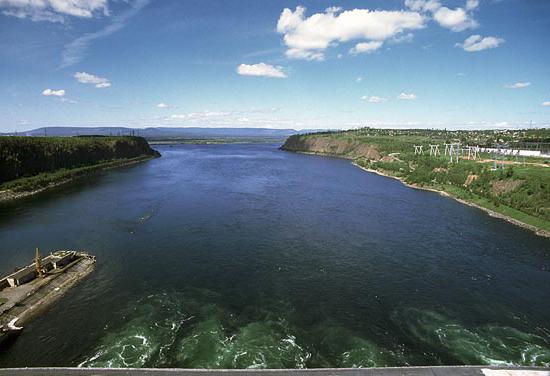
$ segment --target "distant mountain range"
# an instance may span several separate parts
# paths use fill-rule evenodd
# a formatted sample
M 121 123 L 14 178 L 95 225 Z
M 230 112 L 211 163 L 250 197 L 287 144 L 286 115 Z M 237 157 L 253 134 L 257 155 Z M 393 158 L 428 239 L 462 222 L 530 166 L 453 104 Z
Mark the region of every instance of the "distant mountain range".
M 75 127 L 61 126 L 59 127 L 44 127 L 22 132 L 18 132 L 17 135 L 27 136 L 67 136 L 90 135 L 101 135 L 105 136 L 114 135 L 133 135 L 145 137 L 147 139 L 159 139 L 186 138 L 190 139 L 221 138 L 285 138 L 291 135 L 302 133 L 309 133 L 321 131 L 322 130 L 307 130 L 299 131 L 292 129 L 247 128 L 210 128 L 194 127 L 186 128 L 164 127 L 135 128 L 121 127 Z M 15 133 L 4 133 L 1 135 L 16 135 Z

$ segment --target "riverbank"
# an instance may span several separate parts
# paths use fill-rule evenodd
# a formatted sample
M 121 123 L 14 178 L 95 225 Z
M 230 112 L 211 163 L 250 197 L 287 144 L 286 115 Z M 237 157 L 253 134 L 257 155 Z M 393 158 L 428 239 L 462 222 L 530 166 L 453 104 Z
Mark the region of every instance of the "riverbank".
M 381 130 L 367 128 L 355 130 L 319 133 L 290 136 L 280 148 L 288 151 L 347 159 L 367 171 L 398 179 L 406 185 L 414 188 L 434 191 L 448 196 L 462 203 L 479 208 L 493 216 L 530 230 L 544 237 L 550 237 L 550 169 L 546 163 L 528 163 L 515 160 L 506 160 L 507 164 L 501 164 L 495 167 L 489 154 L 477 155 L 474 159 L 467 153 L 461 156 L 459 163 L 449 163 L 448 150 L 438 149 L 458 139 L 466 145 L 470 143 L 478 143 L 485 137 L 485 142 L 490 144 L 494 135 L 471 131 L 452 132 L 431 130 Z M 517 139 L 529 139 L 530 135 L 526 133 Z M 432 147 L 432 152 L 422 151 L 422 147 Z M 472 150 L 466 146 L 463 150 Z
M 158 157 L 155 155 L 146 155 L 133 158 L 112 160 L 94 165 L 71 169 L 64 169 L 56 171 L 43 173 L 30 177 L 14 180 L 6 183 L 0 186 L 0 203 L 22 199 L 74 181 L 92 173 L 96 173 L 119 167 L 127 166 L 146 161 Z
M 537 235 L 550 238 L 550 231 L 538 227 L 521 221 L 512 217 L 483 206 L 479 204 L 460 198 L 447 191 L 440 189 L 412 184 L 407 183 L 403 178 L 393 175 L 390 173 L 364 167 L 352 161 L 353 165 L 367 172 L 374 173 L 386 177 L 398 180 L 403 184 L 408 187 L 415 189 L 430 191 L 437 193 L 445 197 L 451 198 L 458 202 L 481 210 L 493 217 L 501 219 L 513 224 L 532 231 Z
M 415 184 L 407 183 L 405 179 L 399 176 L 394 175 L 388 171 L 382 171 L 362 166 L 357 163 L 353 158 L 345 156 L 340 156 L 336 154 L 328 153 L 300 151 L 296 151 L 286 150 L 302 154 L 329 157 L 350 160 L 353 165 L 361 169 L 361 170 L 397 180 L 406 186 L 410 188 L 434 192 L 446 197 L 453 199 L 458 202 L 481 210 L 493 217 L 501 219 L 513 224 L 531 231 L 540 236 L 550 238 L 550 229 L 543 228 L 533 224 L 527 223 L 504 213 L 498 212 L 496 207 L 491 208 L 483 206 L 479 203 L 473 202 L 463 198 L 458 197 L 455 193 L 447 191 L 443 189 L 439 189 L 435 187 L 423 186 Z M 524 217 L 529 215 L 520 212 L 512 208 L 504 207 L 506 209 L 510 211 L 517 211 Z M 543 222 L 541 219 L 530 216 L 532 221 Z

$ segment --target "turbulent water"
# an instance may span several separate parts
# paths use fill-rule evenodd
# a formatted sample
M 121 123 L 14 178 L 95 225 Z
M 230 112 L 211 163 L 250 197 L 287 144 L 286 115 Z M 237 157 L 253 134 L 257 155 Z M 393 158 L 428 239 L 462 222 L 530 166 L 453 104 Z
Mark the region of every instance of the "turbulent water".
M 0 354 L 0 366 L 30 366 L 252 368 L 356 367 L 458 364 L 508 364 L 550 366 L 550 241 L 436 194 L 408 188 L 393 180 L 361 171 L 343 160 L 294 154 L 277 150 L 277 145 L 236 145 L 159 147 L 164 157 L 138 165 L 115 170 L 28 200 L 0 207 L 0 273 L 30 261 L 35 245 L 44 249 L 85 249 L 99 256 L 96 270 L 44 315 L 29 325 L 11 348 Z

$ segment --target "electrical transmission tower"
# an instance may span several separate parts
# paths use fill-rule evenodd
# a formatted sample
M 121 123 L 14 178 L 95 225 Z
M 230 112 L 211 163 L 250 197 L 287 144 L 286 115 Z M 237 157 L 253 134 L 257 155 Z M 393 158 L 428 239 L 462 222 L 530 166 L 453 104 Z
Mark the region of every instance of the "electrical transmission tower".
M 441 155 L 438 144 L 436 145 L 431 145 L 430 143 L 430 156 L 436 156 Z
M 461 150 L 460 149 L 460 143 L 453 143 L 449 145 L 449 149 L 450 163 L 458 163 L 460 155 Z
M 445 148 L 444 153 L 445 156 L 449 154 L 450 146 L 453 144 L 448 143 L 444 143 Z

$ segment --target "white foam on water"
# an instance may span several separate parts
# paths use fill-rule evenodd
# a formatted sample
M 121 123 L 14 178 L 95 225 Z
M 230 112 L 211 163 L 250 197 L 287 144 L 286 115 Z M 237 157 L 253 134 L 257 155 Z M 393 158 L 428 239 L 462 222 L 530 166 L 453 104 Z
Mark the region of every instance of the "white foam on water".
M 412 308 L 408 308 L 394 315 L 394 321 L 404 326 L 413 338 L 430 346 L 437 352 L 443 351 L 466 364 L 476 364 L 516 366 L 541 366 L 546 367 L 550 366 L 550 344 L 542 337 L 505 326 L 489 325 L 467 328 L 462 324 L 436 312 Z
M 503 370 L 487 369 L 485 368 L 480 371 L 486 376 L 550 376 L 550 371 L 546 370 Z

